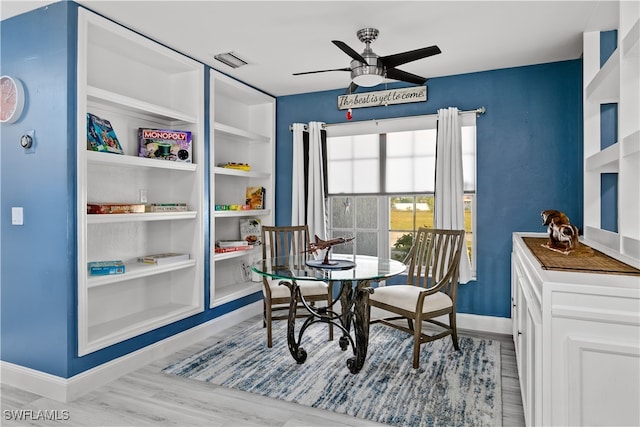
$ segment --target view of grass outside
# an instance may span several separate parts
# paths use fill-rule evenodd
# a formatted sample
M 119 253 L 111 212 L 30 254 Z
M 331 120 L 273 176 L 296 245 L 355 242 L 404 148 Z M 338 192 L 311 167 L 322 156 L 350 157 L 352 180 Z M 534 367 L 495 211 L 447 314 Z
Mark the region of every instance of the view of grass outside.
M 389 198 L 389 205 L 390 219 L 389 232 L 390 254 L 391 258 L 402 261 L 408 252 L 411 246 L 414 232 L 420 227 L 433 227 L 434 201 L 434 196 L 400 196 Z M 467 246 L 470 258 L 471 260 L 472 238 L 472 205 L 470 196 L 465 196 L 465 226 Z

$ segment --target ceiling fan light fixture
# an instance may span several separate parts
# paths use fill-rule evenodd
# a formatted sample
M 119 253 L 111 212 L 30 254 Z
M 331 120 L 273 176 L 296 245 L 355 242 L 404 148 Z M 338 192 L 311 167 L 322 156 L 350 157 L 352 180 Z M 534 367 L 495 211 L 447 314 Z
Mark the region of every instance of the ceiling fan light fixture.
M 363 66 L 353 69 L 351 72 L 351 78 L 353 82 L 359 86 L 364 87 L 372 87 L 377 85 L 383 82 L 384 78 L 384 72 L 383 68 L 374 66 Z

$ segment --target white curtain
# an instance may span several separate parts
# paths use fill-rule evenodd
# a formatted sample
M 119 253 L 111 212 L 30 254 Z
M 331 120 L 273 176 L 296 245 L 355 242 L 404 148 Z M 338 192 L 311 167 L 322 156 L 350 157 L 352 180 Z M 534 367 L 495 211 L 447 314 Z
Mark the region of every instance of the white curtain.
M 291 225 L 299 225 L 308 224 L 311 240 L 317 235 L 324 240 L 327 236 L 327 220 L 325 190 L 324 186 L 323 153 L 321 137 L 323 122 L 309 122 L 308 127 L 309 136 L 308 153 L 308 170 L 305 172 L 304 124 L 296 123 L 292 124 L 293 139 L 292 192 Z M 305 173 L 308 173 L 308 186 L 305 190 Z M 307 196 L 305 204 L 305 192 Z
M 304 149 L 303 142 L 304 124 L 298 123 L 292 124 L 293 138 L 292 178 L 292 193 L 291 222 L 291 226 L 304 225 L 306 220 L 305 215 L 306 208 L 305 203 L 305 190 L 304 185 L 305 181 L 304 160 Z
M 462 148 L 461 125 L 458 109 L 454 107 L 438 110 L 436 153 L 435 206 L 434 227 L 444 229 L 464 229 L 463 180 Z M 459 283 L 467 283 L 471 278 L 471 270 L 469 257 L 465 247 L 462 252 Z
M 321 131 L 324 123 L 320 122 L 310 122 L 308 126 L 309 134 L 308 198 L 307 203 L 307 222 L 311 239 L 316 235 L 323 239 L 327 239 L 327 219 L 324 180 L 323 159 L 323 154 L 321 136 Z

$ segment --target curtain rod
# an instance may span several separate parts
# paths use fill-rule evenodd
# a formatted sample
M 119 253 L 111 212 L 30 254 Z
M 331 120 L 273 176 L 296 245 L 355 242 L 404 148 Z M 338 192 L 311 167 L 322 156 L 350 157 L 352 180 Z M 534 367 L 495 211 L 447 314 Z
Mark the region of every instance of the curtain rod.
M 486 113 L 486 107 L 482 106 L 476 109 L 463 111 L 459 111 L 458 114 L 463 114 L 474 113 L 478 116 L 483 114 Z M 326 124 L 326 123 L 322 125 L 323 130 L 324 129 L 333 125 L 344 125 L 345 123 Z M 304 125 L 304 131 L 308 130 L 308 125 Z M 434 116 L 438 114 L 436 113 L 432 113 L 434 114 L 424 115 L 427 116 Z M 289 129 L 291 131 L 293 130 L 293 126 L 291 125 L 290 124 Z M 370 120 L 377 121 L 377 119 L 376 119 L 372 119 Z

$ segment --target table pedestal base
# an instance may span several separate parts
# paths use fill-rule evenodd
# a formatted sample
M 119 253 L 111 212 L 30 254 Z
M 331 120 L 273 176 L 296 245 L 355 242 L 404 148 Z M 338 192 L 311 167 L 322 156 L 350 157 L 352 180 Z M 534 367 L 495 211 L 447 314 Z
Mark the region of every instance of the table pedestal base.
M 349 280 L 341 281 L 338 299 L 334 299 L 328 307 L 312 307 L 305 301 L 295 280 L 279 282 L 285 285 L 290 289 L 291 297 L 287 329 L 287 338 L 289 351 L 298 364 L 304 363 L 307 358 L 307 351 L 300 345 L 305 331 L 311 325 L 315 323 L 325 323 L 334 325 L 344 333 L 339 340 L 340 349 L 345 352 L 350 345 L 355 355 L 347 360 L 347 366 L 351 373 L 358 373 L 363 367 L 367 352 L 370 314 L 368 305 L 369 295 L 374 291 L 369 286 L 370 280 L 358 281 L 354 290 L 353 281 Z M 298 333 L 297 340 L 295 331 L 296 309 L 300 301 L 310 314 L 305 320 Z M 332 308 L 339 298 L 341 305 L 341 314 L 336 313 Z M 354 339 L 350 332 L 352 322 L 354 330 Z

